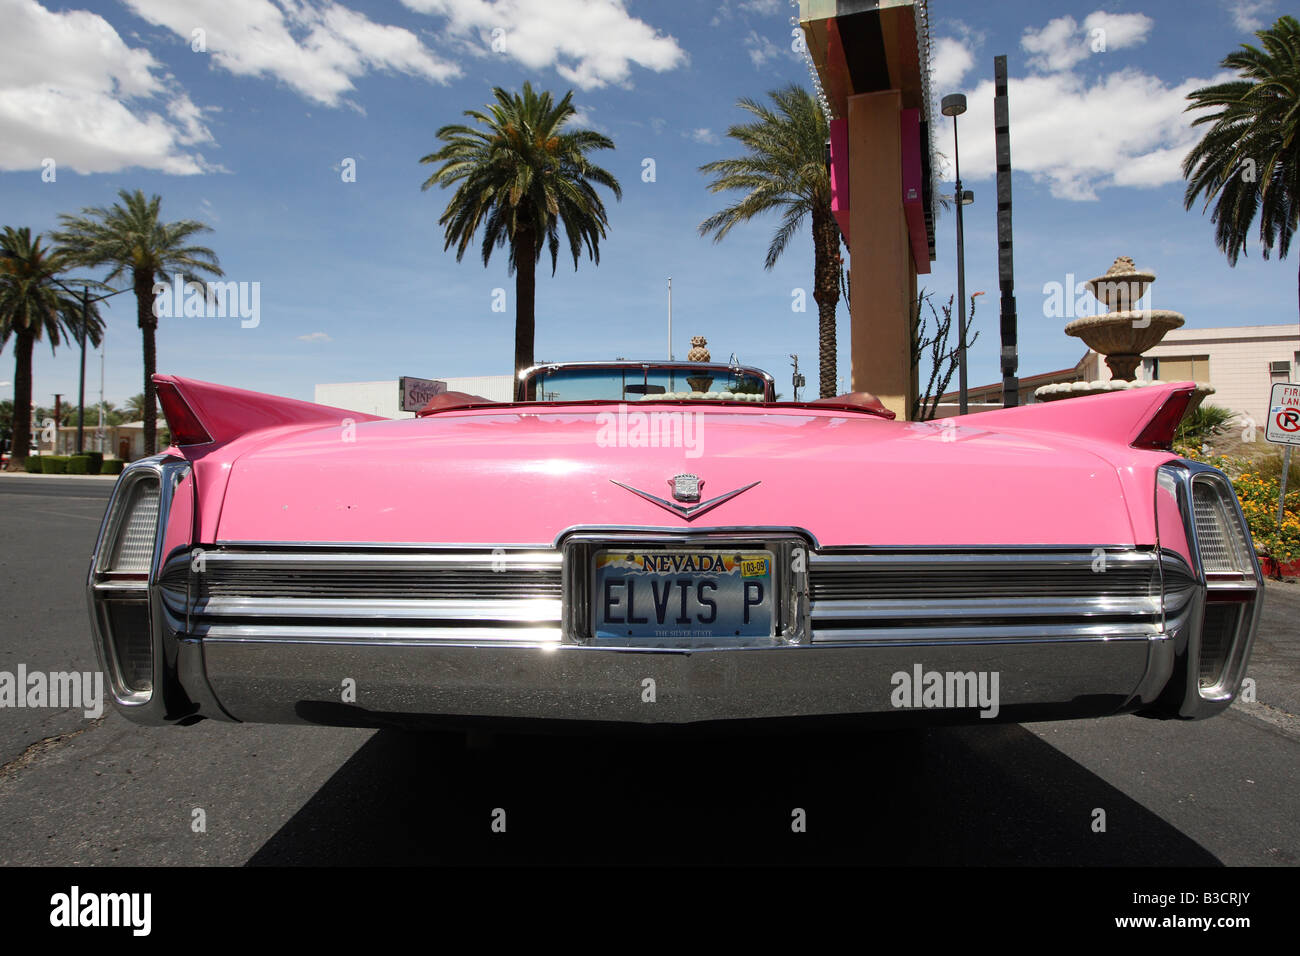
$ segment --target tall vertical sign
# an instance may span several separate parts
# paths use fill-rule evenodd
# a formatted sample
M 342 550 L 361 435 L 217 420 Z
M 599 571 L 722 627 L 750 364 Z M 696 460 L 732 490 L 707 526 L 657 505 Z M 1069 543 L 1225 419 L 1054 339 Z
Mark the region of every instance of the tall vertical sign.
M 997 204 L 997 223 L 999 260 L 1001 355 L 1004 407 L 1018 406 L 1019 392 L 1017 345 L 1017 322 L 1015 301 L 1012 238 L 1012 186 L 1009 135 L 1009 110 L 1007 90 L 1007 59 L 1005 55 L 995 57 L 995 94 L 994 111 L 996 146 Z

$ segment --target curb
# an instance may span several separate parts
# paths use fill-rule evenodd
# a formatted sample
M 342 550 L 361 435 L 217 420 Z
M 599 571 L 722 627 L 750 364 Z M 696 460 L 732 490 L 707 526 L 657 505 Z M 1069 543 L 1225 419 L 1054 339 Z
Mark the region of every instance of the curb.
M 76 481 L 84 480 L 99 481 L 116 480 L 119 475 L 80 475 L 16 472 L 0 471 L 0 480 L 9 479 L 64 479 Z

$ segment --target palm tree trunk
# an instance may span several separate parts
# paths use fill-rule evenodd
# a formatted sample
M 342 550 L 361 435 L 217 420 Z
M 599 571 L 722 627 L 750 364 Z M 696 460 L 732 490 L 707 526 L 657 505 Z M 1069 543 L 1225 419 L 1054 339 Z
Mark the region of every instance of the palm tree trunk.
M 840 278 L 839 231 L 829 211 L 817 209 L 813 211 L 812 224 L 815 252 L 815 277 L 813 297 L 818 306 L 819 316 L 819 394 L 822 399 L 837 395 L 837 358 L 836 313 L 840 292 Z
M 514 360 L 516 383 L 520 372 L 534 364 L 535 316 L 535 288 L 536 242 L 530 229 L 522 229 L 515 235 L 516 302 L 515 356 Z M 534 396 L 528 394 L 527 399 L 532 400 Z
M 143 392 L 144 456 L 150 456 L 156 453 L 157 431 L 157 404 L 153 377 L 156 371 L 156 334 L 157 319 L 153 312 L 154 300 L 153 287 L 155 278 L 152 270 L 135 269 L 133 273 L 133 287 L 137 302 L 138 324 L 142 332 L 144 375 Z
M 31 424 L 32 410 L 31 406 L 32 390 L 32 362 L 35 334 L 30 328 L 15 329 L 15 362 L 12 431 L 13 440 L 10 456 L 9 470 L 18 471 L 30 452 Z

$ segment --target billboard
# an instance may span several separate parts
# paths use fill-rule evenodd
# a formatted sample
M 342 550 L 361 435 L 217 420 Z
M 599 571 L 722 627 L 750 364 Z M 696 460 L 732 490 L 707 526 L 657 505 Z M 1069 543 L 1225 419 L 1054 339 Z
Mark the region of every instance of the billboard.
M 399 380 L 399 401 L 401 410 L 414 412 L 420 410 L 436 395 L 441 394 L 447 391 L 447 387 L 444 381 L 403 376 Z

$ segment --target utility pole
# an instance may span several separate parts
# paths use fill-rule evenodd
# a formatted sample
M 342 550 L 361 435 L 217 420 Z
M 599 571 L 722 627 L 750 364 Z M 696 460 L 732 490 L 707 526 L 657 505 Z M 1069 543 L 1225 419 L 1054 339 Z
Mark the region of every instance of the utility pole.
M 804 376 L 799 373 L 798 354 L 791 354 L 793 368 L 792 383 L 794 391 L 794 401 L 799 402 L 799 389 L 805 385 L 806 381 Z
M 1015 298 L 1012 241 L 1012 191 L 1009 134 L 1009 106 L 1007 92 L 1007 59 L 1005 55 L 994 57 L 995 73 L 994 120 L 995 130 L 997 197 L 997 226 L 999 258 L 1001 357 L 1003 407 L 1015 407 L 1019 401 L 1017 319 Z

